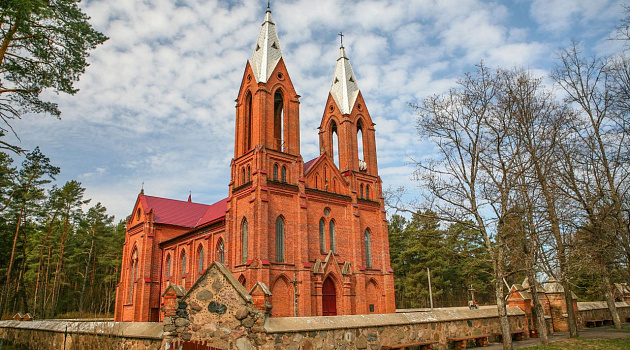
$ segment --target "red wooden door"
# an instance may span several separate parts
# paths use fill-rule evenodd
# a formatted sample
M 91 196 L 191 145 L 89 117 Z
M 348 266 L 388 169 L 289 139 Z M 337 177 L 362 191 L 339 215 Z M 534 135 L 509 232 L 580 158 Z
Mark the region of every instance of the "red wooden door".
M 323 282 L 322 294 L 323 316 L 332 316 L 337 315 L 336 302 L 336 291 L 334 283 L 329 277 Z

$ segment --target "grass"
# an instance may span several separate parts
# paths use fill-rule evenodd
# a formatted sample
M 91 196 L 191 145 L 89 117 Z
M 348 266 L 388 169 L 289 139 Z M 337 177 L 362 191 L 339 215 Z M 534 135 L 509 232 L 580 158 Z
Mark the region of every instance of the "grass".
M 555 342 L 547 346 L 541 345 L 523 348 L 523 349 L 534 350 L 625 350 L 630 349 L 630 338 L 610 339 L 591 339 L 579 338 L 577 339 L 571 339 Z
M 606 329 L 609 331 L 621 331 L 630 332 L 630 326 L 625 326 L 620 329 L 610 328 Z

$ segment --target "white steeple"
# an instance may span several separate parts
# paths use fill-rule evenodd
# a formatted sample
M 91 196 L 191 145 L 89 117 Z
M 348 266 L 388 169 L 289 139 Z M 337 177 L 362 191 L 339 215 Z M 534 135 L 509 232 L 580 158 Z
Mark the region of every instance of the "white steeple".
M 353 107 L 359 92 L 359 88 L 351 66 L 350 62 L 345 53 L 345 49 L 342 44 L 340 48 L 340 54 L 336 66 L 330 92 L 342 114 L 349 114 Z
M 270 8 L 268 7 L 266 12 L 265 19 L 260 32 L 252 58 L 250 60 L 250 64 L 254 72 L 257 83 L 266 83 L 277 64 L 282 56 L 279 41 L 274 22 L 273 22 Z

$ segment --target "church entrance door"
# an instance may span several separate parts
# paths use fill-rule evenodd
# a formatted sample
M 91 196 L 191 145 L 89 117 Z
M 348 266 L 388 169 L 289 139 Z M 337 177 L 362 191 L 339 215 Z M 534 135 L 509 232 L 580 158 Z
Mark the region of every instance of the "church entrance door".
M 337 315 L 336 302 L 336 290 L 335 285 L 331 278 L 328 278 L 323 282 L 322 293 L 323 316 L 332 316 Z

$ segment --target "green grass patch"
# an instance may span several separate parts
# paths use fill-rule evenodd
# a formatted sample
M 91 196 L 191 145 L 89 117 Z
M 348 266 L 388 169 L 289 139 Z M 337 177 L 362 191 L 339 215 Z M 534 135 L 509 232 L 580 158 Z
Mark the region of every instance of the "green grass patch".
M 630 326 L 625 326 L 620 329 L 610 328 L 606 329 L 609 331 L 621 331 L 630 332 Z
M 523 349 L 534 350 L 625 350 L 630 349 L 630 338 L 608 339 L 589 339 L 579 338 L 577 339 L 571 339 L 555 342 L 547 346 L 541 345 L 523 348 Z

